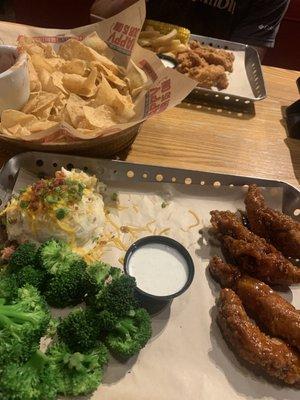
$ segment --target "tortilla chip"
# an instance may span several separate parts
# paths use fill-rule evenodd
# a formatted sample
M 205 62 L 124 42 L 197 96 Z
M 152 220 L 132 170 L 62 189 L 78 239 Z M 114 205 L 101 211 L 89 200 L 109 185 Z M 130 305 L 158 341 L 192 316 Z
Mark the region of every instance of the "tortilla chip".
M 28 69 L 30 85 L 30 92 L 40 91 L 42 88 L 42 86 L 37 73 L 32 63 L 31 58 L 28 54 Z
M 57 123 L 56 122 L 47 120 L 45 121 L 43 121 L 37 120 L 33 122 L 28 129 L 29 129 L 31 133 L 35 133 L 43 131 L 57 125 Z
M 83 41 L 81 42 L 85 45 L 91 48 L 100 54 L 103 54 L 108 48 L 107 44 L 100 38 L 96 32 L 92 32 L 92 33 L 85 37 Z
M 51 74 L 51 75 L 47 85 L 46 90 L 52 93 L 61 93 L 65 95 L 66 95 L 69 93 L 65 88 L 63 84 L 63 80 L 64 74 L 60 71 L 56 71 Z
M 51 105 L 52 107 L 57 96 L 56 94 L 40 91 L 42 92 L 33 93 L 31 94 L 29 99 L 27 103 L 23 106 L 22 111 L 24 113 L 30 114 L 34 114 L 41 109 L 45 107 Z
M 67 61 L 62 65 L 61 70 L 62 72 L 70 74 L 75 74 L 79 75 L 84 76 L 86 71 L 86 63 L 84 60 L 78 59 L 77 60 L 76 58 L 69 61 Z
M 8 129 L 14 126 L 15 125 L 19 124 L 24 126 L 29 125 L 36 119 L 33 115 L 28 115 L 20 111 L 9 109 L 2 111 L 1 118 L 1 123 L 2 127 L 4 127 Z
M 97 69 L 92 69 L 88 77 L 85 78 L 79 75 L 73 74 L 65 74 L 63 77 L 62 82 L 65 88 L 72 93 L 83 96 L 87 97 L 91 97 L 96 93 L 97 89 L 96 83 L 97 75 Z
M 31 56 L 31 60 L 34 67 L 37 72 L 38 72 L 41 70 L 45 70 L 51 73 L 55 71 L 55 68 L 48 63 L 46 59 L 42 55 L 38 54 L 34 54 Z
M 55 102 L 58 95 L 56 94 L 45 92 L 38 92 L 36 93 L 32 93 L 28 101 L 21 111 L 27 114 L 31 114 L 42 120 L 48 119 L 53 108 Z
M 118 116 L 122 119 L 123 118 L 127 120 L 131 119 L 135 115 L 134 108 L 134 104 L 130 96 L 121 95 L 117 89 L 112 88 L 104 76 L 102 76 L 102 80 L 98 86 L 97 94 L 95 100 L 95 104 L 100 105 L 108 105 L 112 107 L 115 111 Z
M 45 44 L 40 41 L 30 37 L 23 36 L 18 39 L 19 46 L 31 55 L 36 54 L 38 54 L 47 58 L 51 58 L 56 57 L 58 56 L 50 44 Z
M 41 42 L 39 42 L 43 48 L 44 50 L 44 55 L 47 59 L 50 58 L 56 58 L 58 57 L 56 52 L 54 51 L 53 47 L 49 44 L 44 44 Z
M 83 106 L 83 112 L 87 123 L 81 123 L 77 126 L 80 128 L 94 129 L 97 128 L 107 128 L 111 126 L 116 124 L 114 110 L 110 107 L 106 105 L 102 105 L 94 108 L 87 106 Z
M 19 47 L 21 48 L 25 51 L 30 55 L 36 54 L 43 55 L 44 55 L 44 50 L 40 42 L 34 40 L 33 38 L 25 36 L 21 36 L 18 40 Z
M 35 116 L 26 114 L 22 112 L 15 110 L 8 109 L 3 111 L 1 117 L 1 132 L 18 137 L 26 136 L 31 134 L 33 132 L 37 132 L 42 131 L 56 125 L 56 123 L 52 121 L 39 121 Z
M 119 72 L 119 67 L 106 57 L 98 53 L 93 49 L 84 45 L 84 44 L 74 39 L 70 39 L 60 46 L 58 54 L 66 60 L 71 60 L 76 58 L 91 62 L 92 61 L 99 61 L 116 74 Z
M 53 70 L 56 70 L 61 69 L 63 65 L 65 62 L 66 61 L 62 59 L 57 57 L 53 57 L 51 58 L 47 58 L 47 63 L 55 69 Z
M 75 94 L 71 93 L 69 98 L 66 104 L 66 111 L 68 114 L 71 125 L 75 128 L 77 128 L 79 124 L 84 118 L 83 106 L 87 103 Z
M 108 68 L 103 64 L 98 61 L 92 61 L 90 64 L 91 68 L 96 67 L 99 73 L 104 75 L 107 79 L 109 81 L 114 84 L 114 86 L 118 88 L 119 90 L 124 91 L 128 88 L 127 83 L 116 75 Z
M 146 89 L 146 88 L 148 84 L 148 80 L 147 76 L 144 71 L 140 68 L 131 60 L 130 63 L 130 67 L 128 72 L 127 73 L 126 80 L 128 80 L 128 82 L 131 94 L 134 96 L 138 95 L 142 90 L 142 89 Z

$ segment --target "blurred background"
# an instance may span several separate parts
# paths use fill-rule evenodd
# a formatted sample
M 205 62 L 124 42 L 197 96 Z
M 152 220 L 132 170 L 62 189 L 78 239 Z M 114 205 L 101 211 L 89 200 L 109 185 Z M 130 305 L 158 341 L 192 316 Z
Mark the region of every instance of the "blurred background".
M 3 20 L 37 26 L 63 28 L 71 28 L 89 24 L 89 9 L 94 0 L 51 0 L 47 1 L 35 0 L 0 0 L 0 20 Z M 299 43 L 300 35 L 300 0 L 291 0 L 288 10 L 284 17 L 279 30 L 276 41 L 276 45 L 273 49 L 269 49 L 263 61 L 263 64 L 289 69 L 300 70 L 300 47 Z

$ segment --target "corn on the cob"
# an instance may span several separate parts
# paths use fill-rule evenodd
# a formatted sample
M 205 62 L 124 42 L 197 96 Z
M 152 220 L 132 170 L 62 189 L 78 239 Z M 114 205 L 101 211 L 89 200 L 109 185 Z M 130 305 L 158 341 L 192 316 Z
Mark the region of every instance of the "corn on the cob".
M 190 36 L 190 32 L 188 29 L 171 24 L 166 23 L 152 20 L 148 19 L 147 18 L 144 24 L 143 30 L 146 30 L 147 27 L 151 27 L 155 30 L 160 32 L 160 33 L 164 35 L 169 33 L 170 32 L 174 29 L 178 30 L 177 31 L 177 35 L 176 38 L 180 40 L 182 44 L 187 44 L 189 40 Z

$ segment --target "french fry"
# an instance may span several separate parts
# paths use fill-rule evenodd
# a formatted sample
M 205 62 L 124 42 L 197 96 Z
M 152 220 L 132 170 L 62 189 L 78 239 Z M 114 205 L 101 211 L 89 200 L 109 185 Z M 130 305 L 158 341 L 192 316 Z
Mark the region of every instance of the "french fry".
M 143 39 L 139 39 L 138 42 L 140 46 L 145 47 L 150 47 L 152 46 L 152 42 L 149 40 Z
M 160 36 L 160 32 L 154 30 L 152 31 L 142 31 L 139 36 L 139 39 L 147 39 L 158 38 Z
M 157 48 L 157 52 L 160 53 L 171 52 L 177 50 L 178 46 L 181 44 L 180 40 L 177 40 L 175 39 L 163 46 Z
M 163 46 L 170 41 L 176 38 L 177 34 L 177 30 L 175 29 L 174 28 L 171 32 L 165 35 L 159 37 L 153 40 L 153 45 L 155 46 L 159 46 L 159 45 Z
M 162 54 L 167 54 L 173 57 L 179 53 L 187 50 L 187 45 L 183 44 L 178 33 L 177 29 L 173 29 L 167 34 L 163 34 L 154 28 L 154 27 L 150 25 L 146 26 L 145 30 L 141 32 L 138 42 L 141 46 L 159 54 L 164 53 Z

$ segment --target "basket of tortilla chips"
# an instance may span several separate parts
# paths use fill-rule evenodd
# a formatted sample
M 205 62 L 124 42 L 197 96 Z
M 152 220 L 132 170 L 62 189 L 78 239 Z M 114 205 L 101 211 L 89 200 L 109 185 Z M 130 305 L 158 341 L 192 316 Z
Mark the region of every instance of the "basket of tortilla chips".
M 19 52 L 25 52 L 28 58 L 28 69 L 30 84 L 30 97 L 20 110 L 6 109 L 1 113 L 0 128 L 0 141 L 15 152 L 24 149 L 109 156 L 123 150 L 131 144 L 138 132 L 141 123 L 150 116 L 157 114 L 179 103 L 195 86 L 195 82 L 165 67 L 154 54 L 141 48 L 136 43 L 145 19 L 145 0 L 140 0 L 133 6 L 112 18 L 87 26 L 71 30 L 59 30 L 38 28 L 4 22 L 0 22 L 0 35 L 5 44 L 17 44 Z

